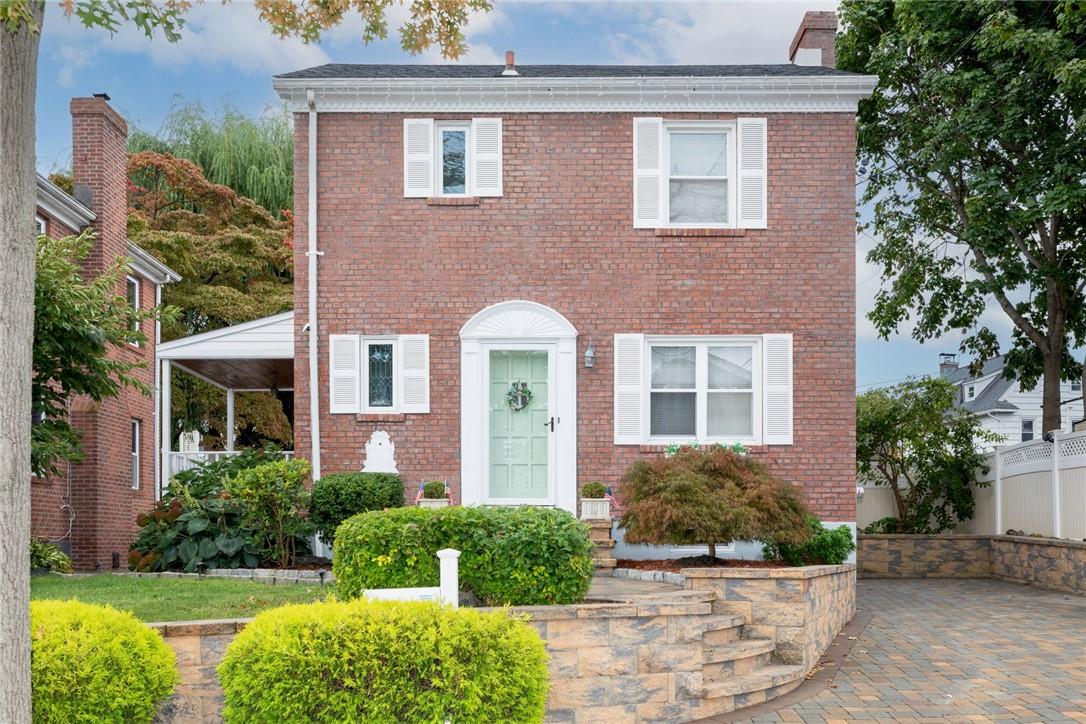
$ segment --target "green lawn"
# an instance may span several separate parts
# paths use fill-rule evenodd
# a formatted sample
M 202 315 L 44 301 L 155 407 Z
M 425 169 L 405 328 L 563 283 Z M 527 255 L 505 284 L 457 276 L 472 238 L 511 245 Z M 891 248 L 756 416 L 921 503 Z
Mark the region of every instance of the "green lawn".
M 262 610 L 289 603 L 302 603 L 321 600 L 333 593 L 334 586 L 271 585 L 249 581 L 211 578 L 197 579 L 168 579 L 101 574 L 90 576 L 67 577 L 56 575 L 32 577 L 31 599 L 77 599 L 86 603 L 108 604 L 119 609 L 130 611 L 139 619 L 148 622 L 251 617 Z

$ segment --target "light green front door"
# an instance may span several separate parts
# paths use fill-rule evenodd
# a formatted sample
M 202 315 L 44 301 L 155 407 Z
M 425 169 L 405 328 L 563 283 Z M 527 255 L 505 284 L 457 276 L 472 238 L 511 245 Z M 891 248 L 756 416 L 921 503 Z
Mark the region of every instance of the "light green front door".
M 550 352 L 546 349 L 490 349 L 488 362 L 488 498 L 501 502 L 546 502 L 551 497 L 549 464 L 551 439 L 550 412 Z M 530 401 L 523 395 L 517 398 L 516 392 L 523 389 L 530 391 Z

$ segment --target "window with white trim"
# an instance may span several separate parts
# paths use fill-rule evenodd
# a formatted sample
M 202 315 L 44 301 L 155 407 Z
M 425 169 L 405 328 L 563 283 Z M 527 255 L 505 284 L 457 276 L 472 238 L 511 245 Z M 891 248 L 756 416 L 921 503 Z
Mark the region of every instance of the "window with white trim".
M 634 168 L 633 207 L 635 228 L 726 228 L 767 229 L 767 119 L 744 117 L 731 121 L 703 121 L 666 120 L 656 117 L 633 118 L 633 156 Z
M 965 390 L 965 400 L 971 400 L 975 399 L 976 393 L 976 389 L 975 385 L 968 385 Z
M 435 147 L 436 151 L 435 166 L 437 174 L 436 196 L 467 196 L 469 187 L 468 171 L 469 167 L 469 141 L 471 129 L 471 122 L 435 122 L 436 140 Z
M 461 120 L 437 120 L 426 118 L 404 118 L 404 197 L 502 197 L 502 118 L 476 118 Z
M 1034 421 L 1031 419 L 1023 419 L 1021 422 L 1021 436 L 1020 438 L 1022 442 L 1030 441 L 1034 439 Z
M 1082 392 L 1082 380 L 1075 380 L 1070 382 L 1070 391 L 1075 392 Z
M 648 346 L 649 370 L 648 383 L 648 408 L 649 437 L 650 441 L 719 440 L 753 442 L 760 438 L 760 404 L 756 404 L 756 390 L 760 388 L 760 340 L 746 339 L 709 338 L 702 341 L 649 341 Z
M 131 488 L 138 491 L 140 487 L 140 421 L 136 419 L 130 420 L 131 444 L 131 469 L 130 474 Z
M 734 188 L 731 179 L 734 154 L 734 126 L 730 124 L 694 125 L 683 123 L 665 124 L 667 185 L 665 217 L 671 227 L 720 227 L 734 225 Z
M 396 368 L 399 356 L 396 352 L 396 338 L 366 338 L 362 341 L 363 353 L 363 376 L 362 387 L 364 396 L 362 406 L 363 412 L 391 412 L 396 410 L 397 395 Z
M 129 307 L 137 314 L 141 311 L 140 300 L 140 285 L 139 280 L 131 276 L 126 276 L 126 299 Z M 132 330 L 136 332 L 140 331 L 140 322 L 137 318 L 132 321 Z M 131 342 L 132 346 L 138 347 L 140 346 L 138 342 Z
M 378 414 L 429 413 L 429 335 L 378 335 L 336 334 L 329 336 L 329 409 L 332 414 L 366 413 Z
M 35 218 L 35 222 L 38 235 L 45 235 L 47 232 L 47 224 L 46 219 L 40 216 L 36 215 Z

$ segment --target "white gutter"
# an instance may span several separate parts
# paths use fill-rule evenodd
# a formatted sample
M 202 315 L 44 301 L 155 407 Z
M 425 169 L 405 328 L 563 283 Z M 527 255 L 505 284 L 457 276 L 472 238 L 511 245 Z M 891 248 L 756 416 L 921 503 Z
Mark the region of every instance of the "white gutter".
M 317 113 L 314 92 L 310 90 L 306 92 L 308 111 L 308 167 L 307 174 L 308 196 L 307 207 L 308 259 L 308 352 L 311 448 L 310 459 L 313 481 L 321 478 L 320 448 L 318 344 L 319 340 L 317 302 L 317 257 L 322 254 L 317 249 Z
M 302 112 L 309 103 L 318 101 L 323 112 L 424 112 L 428 111 L 467 112 L 654 112 L 681 111 L 734 112 L 855 112 L 857 101 L 870 95 L 878 82 L 875 76 L 849 75 L 807 76 L 579 78 L 540 77 L 474 78 L 274 78 L 273 87 L 292 111 Z

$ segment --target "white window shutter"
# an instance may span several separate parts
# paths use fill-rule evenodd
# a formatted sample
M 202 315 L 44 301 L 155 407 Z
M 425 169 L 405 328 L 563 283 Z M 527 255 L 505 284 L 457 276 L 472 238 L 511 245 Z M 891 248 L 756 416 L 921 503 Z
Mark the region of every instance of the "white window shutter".
M 768 445 L 793 445 L 793 342 L 791 334 L 769 334 L 763 336 L 764 372 L 763 376 L 764 396 L 764 442 Z
M 399 410 L 404 413 L 430 413 L 429 376 L 429 335 L 399 335 L 400 365 L 400 384 L 398 392 Z
M 429 197 L 434 195 L 434 171 L 435 155 L 433 146 L 434 130 L 433 119 L 404 118 L 404 197 Z
M 738 174 L 737 188 L 738 228 L 767 229 L 767 119 L 763 118 L 740 118 L 737 122 L 738 136 L 737 140 Z
M 663 122 L 661 118 L 633 118 L 634 204 L 634 228 L 655 228 L 662 225 L 663 133 Z
M 473 185 L 471 194 L 480 197 L 502 197 L 503 152 L 502 147 L 502 118 L 474 118 L 472 122 L 472 151 L 469 155 L 471 159 Z
M 644 442 L 643 400 L 644 396 L 644 336 L 640 334 L 615 334 L 614 342 L 614 445 L 636 445 Z
M 354 413 L 359 412 L 360 389 L 360 341 L 358 335 L 329 335 L 329 412 L 333 414 Z

